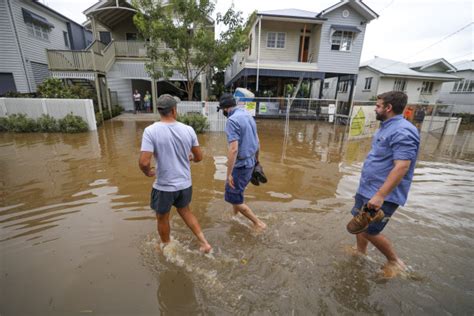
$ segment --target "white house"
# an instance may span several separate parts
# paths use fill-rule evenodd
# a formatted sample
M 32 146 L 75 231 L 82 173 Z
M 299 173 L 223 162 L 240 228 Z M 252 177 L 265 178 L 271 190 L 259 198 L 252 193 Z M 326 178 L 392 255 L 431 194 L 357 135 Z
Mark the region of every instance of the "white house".
M 474 60 L 464 60 L 453 64 L 457 69 L 456 76 L 461 79 L 460 81 L 443 83 L 438 100 L 439 103 L 448 104 L 453 104 L 455 112 L 461 112 L 474 113 Z
M 17 92 L 26 93 L 35 92 L 38 85 L 49 76 L 48 65 L 48 60 L 46 49 L 75 50 L 86 48 L 92 40 L 92 34 L 82 26 L 48 7 L 36 0 L 0 0 L 0 95 L 9 92 Z
M 443 58 L 435 59 L 413 63 L 408 63 L 377 57 L 362 63 L 359 68 L 359 73 L 355 93 L 355 100 L 366 101 L 373 99 L 379 94 L 388 91 L 404 91 L 408 96 L 408 101 L 414 103 L 435 103 L 438 99 L 442 84 L 446 82 L 453 82 L 460 79 L 453 74 L 457 69 Z

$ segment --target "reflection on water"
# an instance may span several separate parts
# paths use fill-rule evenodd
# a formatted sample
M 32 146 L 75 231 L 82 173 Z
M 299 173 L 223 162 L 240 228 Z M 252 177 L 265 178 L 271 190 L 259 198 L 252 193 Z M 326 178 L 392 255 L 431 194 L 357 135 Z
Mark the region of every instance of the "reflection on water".
M 422 134 L 422 146 L 408 203 L 397 211 L 386 231 L 400 255 L 412 269 L 409 275 L 388 281 L 380 278 L 379 269 L 384 260 L 380 254 L 372 249 L 368 258 L 353 257 L 344 250 L 354 242 L 345 229 L 363 161 L 370 147 L 370 139 L 348 141 L 345 127 L 319 122 L 290 121 L 285 139 L 285 121 L 258 121 L 262 149 L 260 159 L 270 182 L 248 188 L 247 202 L 270 227 L 264 234 L 256 234 L 241 217 L 234 217 L 229 206 L 222 200 L 225 175 L 226 140 L 224 134 L 212 133 L 198 136 L 206 158 L 193 166 L 193 209 L 214 249 L 214 254 L 204 256 L 197 251 L 197 242 L 175 211 L 172 215 L 173 244 L 158 252 L 155 217 L 147 205 L 153 180 L 143 176 L 137 166 L 141 137 L 147 122 L 108 122 L 96 132 L 77 135 L 43 134 L 0 134 L 1 203 L 0 208 L 0 311 L 1 315 L 36 314 L 61 315 L 75 313 L 112 314 L 217 314 L 420 314 L 472 314 L 474 310 L 474 281 L 472 273 L 474 213 L 471 207 L 474 194 L 474 131 L 467 129 L 452 137 Z

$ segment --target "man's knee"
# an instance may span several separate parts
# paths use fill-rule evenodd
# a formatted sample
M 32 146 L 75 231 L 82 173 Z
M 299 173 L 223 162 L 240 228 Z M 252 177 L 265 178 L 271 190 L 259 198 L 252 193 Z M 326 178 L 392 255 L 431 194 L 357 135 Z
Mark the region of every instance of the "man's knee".
M 169 216 L 170 212 L 168 212 L 164 214 L 157 213 L 156 216 L 158 221 L 160 222 L 164 222 L 169 220 Z

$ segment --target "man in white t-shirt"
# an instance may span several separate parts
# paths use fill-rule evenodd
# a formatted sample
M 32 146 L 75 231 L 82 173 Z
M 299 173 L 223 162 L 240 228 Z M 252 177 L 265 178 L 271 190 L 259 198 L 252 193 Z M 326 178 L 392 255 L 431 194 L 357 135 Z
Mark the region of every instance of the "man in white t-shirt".
M 140 112 L 141 106 L 141 94 L 137 91 L 139 90 L 135 90 L 135 91 L 133 95 L 134 104 L 135 108 L 135 113 Z
M 151 194 L 150 208 L 156 211 L 158 231 L 163 247 L 170 242 L 170 231 L 169 218 L 171 207 L 175 206 L 179 214 L 198 239 L 201 251 L 206 253 L 210 252 L 212 248 L 205 238 L 196 217 L 192 213 L 189 205 L 192 197 L 192 187 L 190 161 L 198 162 L 202 160 L 202 154 L 195 131 L 189 126 L 176 121 L 177 115 L 177 103 L 179 99 L 167 94 L 158 97 L 157 107 L 161 120 L 147 127 L 143 134 L 139 167 L 147 177 L 156 177 Z M 156 160 L 156 171 L 150 166 L 152 155 Z

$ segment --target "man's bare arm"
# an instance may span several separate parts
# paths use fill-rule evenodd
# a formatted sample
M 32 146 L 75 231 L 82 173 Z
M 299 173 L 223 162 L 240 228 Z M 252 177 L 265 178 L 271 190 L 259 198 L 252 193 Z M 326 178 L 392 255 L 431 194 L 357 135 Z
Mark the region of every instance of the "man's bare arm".
M 229 184 L 233 189 L 234 187 L 232 176 L 232 171 L 234 167 L 238 152 L 238 142 L 237 140 L 232 142 L 228 145 L 227 167 L 227 179 Z
M 381 207 L 387 195 L 389 195 L 392 191 L 401 181 L 410 168 L 411 160 L 395 160 L 393 169 L 391 170 L 384 183 L 376 193 L 370 200 L 368 203 L 368 208 L 378 209 Z
M 198 162 L 202 160 L 203 156 L 202 151 L 200 147 L 201 146 L 193 146 L 191 149 L 192 155 L 192 159 L 190 159 L 191 161 Z
M 155 176 L 155 172 L 153 168 L 151 166 L 151 161 L 153 154 L 154 153 L 150 152 L 142 151 L 140 155 L 139 162 L 139 167 L 144 174 L 149 177 L 153 177 Z

